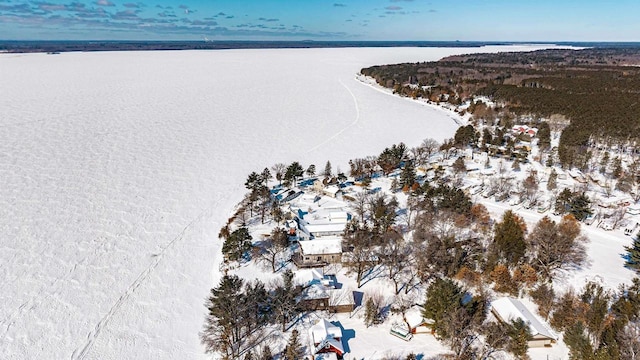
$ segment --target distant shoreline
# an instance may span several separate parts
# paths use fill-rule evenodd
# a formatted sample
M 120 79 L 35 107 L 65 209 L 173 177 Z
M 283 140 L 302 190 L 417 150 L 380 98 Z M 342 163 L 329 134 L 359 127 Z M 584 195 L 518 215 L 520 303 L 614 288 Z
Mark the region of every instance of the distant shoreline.
M 640 47 L 640 42 L 534 42 L 460 41 L 234 41 L 230 40 L 218 41 L 213 40 L 187 41 L 40 41 L 0 40 L 0 53 L 47 53 L 54 54 L 64 52 L 126 51 L 198 50 L 258 49 L 292 49 L 315 48 L 342 48 L 365 47 L 472 47 L 531 44 L 536 45 L 543 44 L 566 45 L 585 47 Z

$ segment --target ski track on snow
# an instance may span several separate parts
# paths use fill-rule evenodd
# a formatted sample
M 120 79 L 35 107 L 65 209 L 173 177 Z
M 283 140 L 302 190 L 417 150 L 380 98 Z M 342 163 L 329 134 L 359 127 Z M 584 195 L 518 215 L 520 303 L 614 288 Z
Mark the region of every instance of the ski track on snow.
M 353 99 L 355 107 L 356 113 L 356 117 L 354 121 L 350 124 L 346 126 L 339 131 L 322 142 L 311 148 L 311 149 L 306 152 L 310 153 L 325 145 L 339 136 L 343 133 L 349 128 L 355 125 L 359 122 L 360 118 L 360 111 L 357 99 L 353 92 L 339 79 L 338 81 L 349 93 Z
M 28 312 L 35 309 L 54 295 L 58 294 L 75 273 L 79 265 L 84 266 L 90 264 L 95 259 L 102 255 L 102 254 L 106 244 L 103 240 L 93 253 L 93 256 L 86 256 L 74 265 L 62 278 L 58 278 L 47 287 L 43 287 L 33 296 L 28 300 L 20 305 L 19 307 L 6 317 L 0 321 L 0 327 L 4 329 L 4 330 L 0 336 L 1 341 L 5 339 L 6 335 L 14 323 Z
M 83 345 L 75 349 L 71 356 L 71 360 L 77 360 L 84 359 L 89 352 L 100 335 L 103 329 L 108 326 L 110 321 L 122 306 L 150 276 L 164 258 L 167 251 L 171 248 L 178 242 L 183 239 L 186 232 L 194 225 L 202 220 L 208 212 L 209 214 L 215 203 L 203 211 L 182 230 L 179 235 L 172 240 L 156 255 L 151 263 L 134 281 L 112 306 L 108 311 L 95 326 L 93 330 L 89 332 Z

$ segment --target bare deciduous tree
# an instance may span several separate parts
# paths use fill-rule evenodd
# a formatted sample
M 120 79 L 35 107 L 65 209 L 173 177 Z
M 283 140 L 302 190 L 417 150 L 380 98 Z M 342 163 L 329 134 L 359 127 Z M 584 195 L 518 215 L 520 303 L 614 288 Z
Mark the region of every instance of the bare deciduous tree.
M 627 324 L 618 337 L 618 345 L 620 349 L 620 354 L 622 359 L 635 360 L 640 360 L 640 322 L 636 321 L 637 322 L 631 322 Z
M 566 215 L 558 225 L 546 216 L 538 222 L 527 239 L 527 245 L 533 266 L 538 269 L 542 276 L 548 279 L 552 279 L 554 271 L 581 265 L 586 259 L 586 250 L 584 244 L 587 240 L 584 236 L 581 236 L 580 225 L 576 219 L 571 215 Z
M 277 271 L 279 267 L 278 265 L 284 261 L 283 256 L 288 248 L 289 242 L 288 237 L 283 229 L 278 228 L 274 228 L 269 237 L 265 237 L 258 245 L 254 246 L 253 254 L 256 259 L 269 265 L 273 273 Z

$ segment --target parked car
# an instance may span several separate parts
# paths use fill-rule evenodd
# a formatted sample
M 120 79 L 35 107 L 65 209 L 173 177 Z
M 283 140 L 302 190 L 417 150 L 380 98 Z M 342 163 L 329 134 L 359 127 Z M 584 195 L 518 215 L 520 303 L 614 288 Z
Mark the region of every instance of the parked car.
M 539 213 L 543 213 L 549 210 L 549 208 L 550 208 L 548 204 L 543 204 L 537 207 L 537 212 Z
M 591 225 L 596 220 L 597 216 L 593 213 L 589 215 L 584 219 L 584 223 L 588 225 Z

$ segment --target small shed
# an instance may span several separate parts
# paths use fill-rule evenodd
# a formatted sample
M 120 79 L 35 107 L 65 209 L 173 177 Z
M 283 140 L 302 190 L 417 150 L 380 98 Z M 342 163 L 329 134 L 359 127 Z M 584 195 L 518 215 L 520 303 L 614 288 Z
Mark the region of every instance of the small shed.
M 413 334 L 421 334 L 419 333 L 432 334 L 433 332 L 432 327 L 434 322 L 433 320 L 424 318 L 422 314 L 422 308 L 418 306 L 414 306 L 405 313 L 405 321 L 409 327 L 410 332 Z

